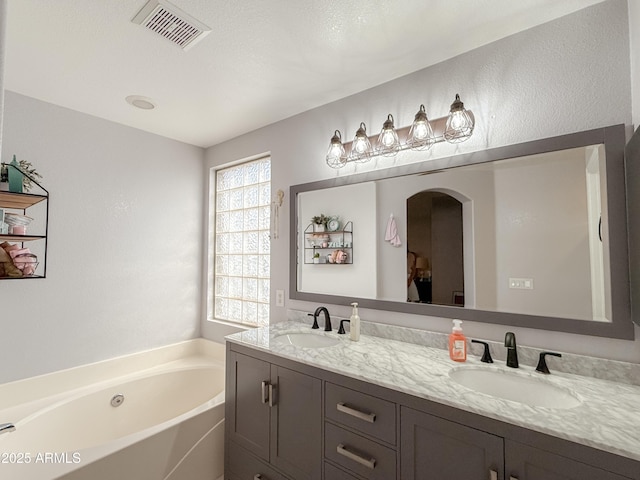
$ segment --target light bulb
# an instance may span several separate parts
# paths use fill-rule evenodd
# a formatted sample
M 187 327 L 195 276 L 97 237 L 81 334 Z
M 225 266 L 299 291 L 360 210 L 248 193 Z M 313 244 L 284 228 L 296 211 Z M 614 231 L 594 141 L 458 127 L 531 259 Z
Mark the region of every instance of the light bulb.
M 457 93 L 455 99 L 451 106 L 450 112 L 445 125 L 444 138 L 451 143 L 459 143 L 467 140 L 472 135 L 474 127 L 474 122 L 473 118 L 465 108 Z
M 430 148 L 435 141 L 432 128 L 427 118 L 424 105 L 421 105 L 419 110 L 416 114 L 407 138 L 407 144 L 414 150 L 421 150 Z
M 377 153 L 386 156 L 392 156 L 396 155 L 400 148 L 400 145 L 397 133 L 394 126 L 393 117 L 390 113 L 387 119 L 384 123 L 380 134 L 378 138 L 377 149 Z
M 354 137 L 350 157 L 353 160 L 357 162 L 362 163 L 369 161 L 372 154 L 372 149 L 371 144 L 366 133 L 366 125 L 362 122 Z
M 341 168 L 346 164 L 347 159 L 345 150 L 341 140 L 341 136 L 340 131 L 336 130 L 330 142 L 330 146 L 326 157 L 326 161 L 327 165 L 331 167 L 336 169 Z

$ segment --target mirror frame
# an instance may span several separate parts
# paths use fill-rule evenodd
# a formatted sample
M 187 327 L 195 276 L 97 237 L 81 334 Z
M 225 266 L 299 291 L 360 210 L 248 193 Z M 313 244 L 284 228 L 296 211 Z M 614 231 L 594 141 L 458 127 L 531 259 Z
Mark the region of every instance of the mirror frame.
M 601 128 L 484 150 L 414 163 L 406 165 L 291 186 L 290 235 L 289 298 L 323 304 L 348 305 L 356 300 L 360 307 L 386 311 L 472 321 L 612 338 L 634 339 L 634 326 L 631 319 L 627 225 L 624 158 L 625 140 L 625 126 L 621 124 Z M 604 143 L 606 159 L 606 180 L 608 204 L 608 228 L 611 286 L 611 305 L 612 317 L 610 322 L 603 322 L 515 313 L 462 308 L 452 306 L 404 302 L 304 292 L 298 290 L 297 272 L 299 228 L 304 227 L 298 224 L 298 194 L 304 192 L 452 168 L 588 146 Z

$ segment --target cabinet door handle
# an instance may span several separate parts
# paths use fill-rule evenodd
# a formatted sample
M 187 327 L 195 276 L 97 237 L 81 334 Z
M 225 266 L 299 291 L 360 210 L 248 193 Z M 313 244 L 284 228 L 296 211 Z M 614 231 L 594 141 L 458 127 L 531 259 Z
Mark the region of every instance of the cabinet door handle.
M 372 458 L 367 459 L 355 453 L 349 451 L 342 443 L 337 446 L 337 453 L 366 467 L 371 469 L 375 469 L 376 459 Z
M 498 480 L 498 472 L 494 470 L 490 470 L 490 475 L 489 480 Z
M 269 406 L 272 407 L 275 405 L 275 389 L 274 385 L 270 384 L 268 384 L 268 392 L 269 400 L 268 398 L 269 404 Z
M 261 386 L 261 401 L 264 405 L 265 404 L 269 401 L 268 391 L 267 390 L 267 386 L 270 384 L 266 381 L 262 381 Z
M 338 403 L 336 407 L 338 411 L 357 418 L 370 423 L 374 423 L 376 419 L 376 414 L 361 411 L 348 406 L 341 402 L 342 403 Z

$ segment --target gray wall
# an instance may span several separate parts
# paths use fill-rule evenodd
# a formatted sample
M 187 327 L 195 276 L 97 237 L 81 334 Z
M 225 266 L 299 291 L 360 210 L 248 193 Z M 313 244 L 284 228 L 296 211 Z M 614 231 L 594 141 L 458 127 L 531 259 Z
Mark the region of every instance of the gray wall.
M 2 160 L 6 162 L 14 155 L 31 162 L 43 176 L 43 184 L 51 194 L 50 204 L 47 278 L 30 280 L 0 280 L 0 329 L 2 340 L 0 351 L 0 383 L 169 344 L 200 336 L 201 250 L 203 204 L 201 180 L 203 155 L 202 149 L 6 91 Z
M 630 125 L 632 121 L 628 7 L 625 0 L 610 0 L 570 15 L 514 35 L 404 77 L 271 125 L 207 149 L 205 171 L 207 176 L 211 168 L 267 152 L 272 155 L 272 188 L 287 190 L 289 185 L 415 162 L 431 158 L 516 143 L 621 123 Z M 455 94 L 459 92 L 467 108 L 473 109 L 477 122 L 474 138 L 457 146 L 437 144 L 429 153 L 403 152 L 394 159 L 378 159 L 367 165 L 350 165 L 337 173 L 327 167 L 323 160 L 334 129 L 340 129 L 344 138 L 350 139 L 362 120 L 372 132 L 377 131 L 388 113 L 393 113 L 397 125 L 409 125 L 420 104 L 424 103 L 428 114 L 434 118 L 446 115 Z M 521 344 L 640 362 L 640 341 L 632 342 L 587 337 L 528 329 L 516 329 Z M 450 330 L 450 321 L 446 319 L 364 310 L 360 316 L 365 320 L 378 321 L 445 332 Z M 272 296 L 279 289 L 288 290 L 289 226 L 282 223 L 279 238 L 272 243 Z M 504 327 L 465 322 L 467 335 L 497 340 L 503 338 Z M 305 302 L 287 300 L 285 307 L 276 307 L 272 301 L 272 321 L 277 322 L 286 318 L 286 307 L 311 311 L 316 305 Z M 205 320 L 203 324 L 203 336 L 219 340 L 234 328 Z M 343 305 L 329 307 L 335 315 L 349 317 L 348 301 Z M 291 199 L 286 198 L 281 218 L 288 218 Z

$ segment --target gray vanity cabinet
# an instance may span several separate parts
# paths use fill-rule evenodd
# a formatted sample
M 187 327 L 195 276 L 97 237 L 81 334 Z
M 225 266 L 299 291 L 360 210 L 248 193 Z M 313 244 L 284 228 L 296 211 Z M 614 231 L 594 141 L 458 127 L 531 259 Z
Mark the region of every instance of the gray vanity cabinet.
M 628 480 L 627 477 L 620 476 L 592 466 L 558 455 L 522 444 L 514 441 L 505 440 L 506 472 L 509 480 Z
M 375 385 L 230 342 L 227 347 L 225 479 L 231 480 L 423 480 L 640 480 L 640 462 L 600 450 Z
M 503 450 L 503 438 L 402 406 L 401 411 L 401 480 L 452 480 L 456 479 L 475 480 L 503 480 L 502 472 L 504 463 Z
M 226 464 L 227 478 L 240 480 L 258 478 L 265 480 L 284 478 L 278 471 L 296 480 L 320 480 L 321 472 L 322 432 L 321 383 L 319 379 L 246 355 L 229 351 L 227 358 L 227 378 L 226 431 L 228 440 L 234 443 L 233 448 L 228 448 Z

